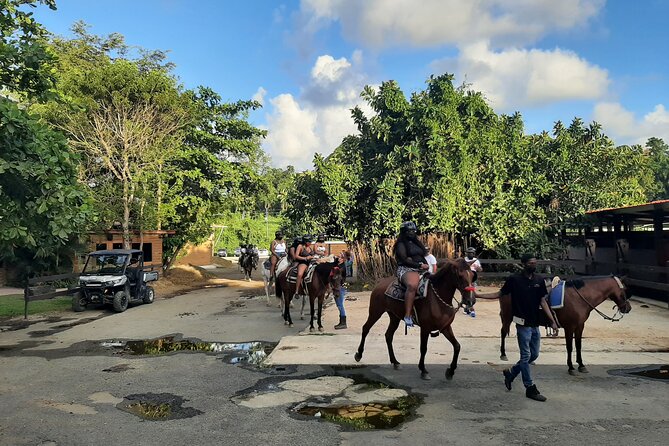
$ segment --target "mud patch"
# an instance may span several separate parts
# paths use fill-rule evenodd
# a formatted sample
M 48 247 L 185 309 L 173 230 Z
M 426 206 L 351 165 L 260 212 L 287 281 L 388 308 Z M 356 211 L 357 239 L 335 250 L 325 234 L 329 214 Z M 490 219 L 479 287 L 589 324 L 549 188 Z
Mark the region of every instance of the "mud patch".
M 126 396 L 122 402 L 116 405 L 118 409 L 132 414 L 146 420 L 155 421 L 164 421 L 168 420 L 190 418 L 203 413 L 203 412 L 191 407 L 182 407 L 187 400 L 179 396 L 167 393 L 155 394 L 151 393 L 145 394 L 135 394 Z
M 659 381 L 663 381 L 669 383 L 669 365 L 653 365 L 649 366 L 629 369 L 615 369 L 606 371 L 608 374 L 616 376 L 623 376 L 634 377 Z
M 288 412 L 293 417 L 302 420 L 324 420 L 337 423 L 347 430 L 392 429 L 415 416 L 415 410 L 423 401 L 422 396 L 409 393 L 403 389 L 393 387 L 390 383 L 371 379 L 363 374 L 352 374 L 345 371 L 332 369 L 331 374 L 281 381 L 271 379 L 232 398 L 234 403 L 250 408 L 266 408 L 290 405 Z

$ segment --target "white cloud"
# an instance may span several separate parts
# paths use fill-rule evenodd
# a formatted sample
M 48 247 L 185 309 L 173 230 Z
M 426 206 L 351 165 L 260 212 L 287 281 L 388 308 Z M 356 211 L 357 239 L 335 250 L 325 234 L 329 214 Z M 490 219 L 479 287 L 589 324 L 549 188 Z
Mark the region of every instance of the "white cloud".
M 260 86 L 254 95 L 253 94 L 252 100 L 259 102 L 263 107 L 264 105 L 264 99 L 266 95 L 267 91 L 261 86 L 261 88 Z
M 366 83 L 366 76 L 359 70 L 362 63 L 362 52 L 355 51 L 350 61 L 346 58 L 336 59 L 329 55 L 323 55 L 317 58 L 312 68 L 310 81 L 297 98 L 290 94 L 282 94 L 270 100 L 271 109 L 267 115 L 268 136 L 262 146 L 271 157 L 274 165 L 284 167 L 290 164 L 299 169 L 313 168 L 312 160 L 315 153 L 330 154 L 341 142 L 346 135 L 357 133 L 357 129 L 351 117 L 350 109 L 357 105 L 364 106 L 359 94 Z
M 511 49 L 497 52 L 492 50 L 484 43 L 463 46 L 457 58 L 445 59 L 433 62 L 432 68 L 438 72 L 453 72 L 460 78 L 471 84 L 473 89 L 484 93 L 494 106 L 502 111 L 510 111 L 526 105 L 534 106 L 566 100 L 599 99 L 607 94 L 610 81 L 607 71 L 586 61 L 571 51 L 557 49 L 550 51 L 534 49 Z
M 363 44 L 375 47 L 400 46 L 432 46 L 448 44 L 464 44 L 471 41 L 488 40 L 498 47 L 531 43 L 551 32 L 567 30 L 583 26 L 603 8 L 605 0 L 382 0 L 301 0 L 301 10 L 308 18 L 311 28 L 333 21 L 339 21 L 342 27 L 342 34 Z
M 605 133 L 612 137 L 616 144 L 640 144 L 644 145 L 649 137 L 656 137 L 664 139 L 665 142 L 669 142 L 669 112 L 663 104 L 657 104 L 653 110 L 639 119 L 631 112 L 623 107 L 620 103 L 612 102 L 597 103 L 593 111 L 593 119 L 602 125 Z

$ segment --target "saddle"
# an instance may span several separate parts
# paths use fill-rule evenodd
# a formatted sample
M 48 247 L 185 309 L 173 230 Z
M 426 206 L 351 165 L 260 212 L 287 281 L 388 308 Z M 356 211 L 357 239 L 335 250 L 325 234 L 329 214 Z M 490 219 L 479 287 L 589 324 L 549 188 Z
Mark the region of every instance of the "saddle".
M 312 283 L 313 279 L 314 272 L 317 264 L 310 264 L 304 274 L 303 279 L 303 283 L 308 285 Z M 297 266 L 292 267 L 288 270 L 287 277 L 287 282 L 292 283 L 297 283 Z
M 404 301 L 404 297 L 406 292 L 406 288 L 396 277 L 387 287 L 384 293 L 387 297 L 397 300 Z M 427 296 L 429 281 L 429 273 L 423 273 L 420 278 L 416 295 L 415 300 L 424 298 Z

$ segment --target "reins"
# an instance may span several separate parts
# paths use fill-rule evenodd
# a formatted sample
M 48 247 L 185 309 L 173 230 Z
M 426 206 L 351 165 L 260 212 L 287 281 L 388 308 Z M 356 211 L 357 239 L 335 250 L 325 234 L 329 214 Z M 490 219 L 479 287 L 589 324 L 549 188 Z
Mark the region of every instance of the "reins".
M 606 320 L 611 320 L 609 321 L 615 322 L 619 321 L 623 318 L 624 314 L 620 310 L 620 308 L 615 304 L 616 312 L 612 317 L 607 315 L 598 309 L 594 306 L 586 299 L 582 296 L 578 289 L 574 287 L 574 290 L 577 294 L 590 308 L 598 313 L 602 317 Z M 614 276 L 619 286 L 621 285 L 618 278 Z M 616 318 L 619 313 L 620 317 Z

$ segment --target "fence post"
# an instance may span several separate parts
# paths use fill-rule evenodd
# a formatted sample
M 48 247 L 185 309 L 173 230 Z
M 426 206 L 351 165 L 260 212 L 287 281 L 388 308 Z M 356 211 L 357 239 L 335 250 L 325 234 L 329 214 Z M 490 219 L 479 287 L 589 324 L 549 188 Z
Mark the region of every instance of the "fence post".
M 24 319 L 27 319 L 28 312 L 29 292 L 29 283 L 27 278 L 26 280 L 26 284 L 24 290 Z

